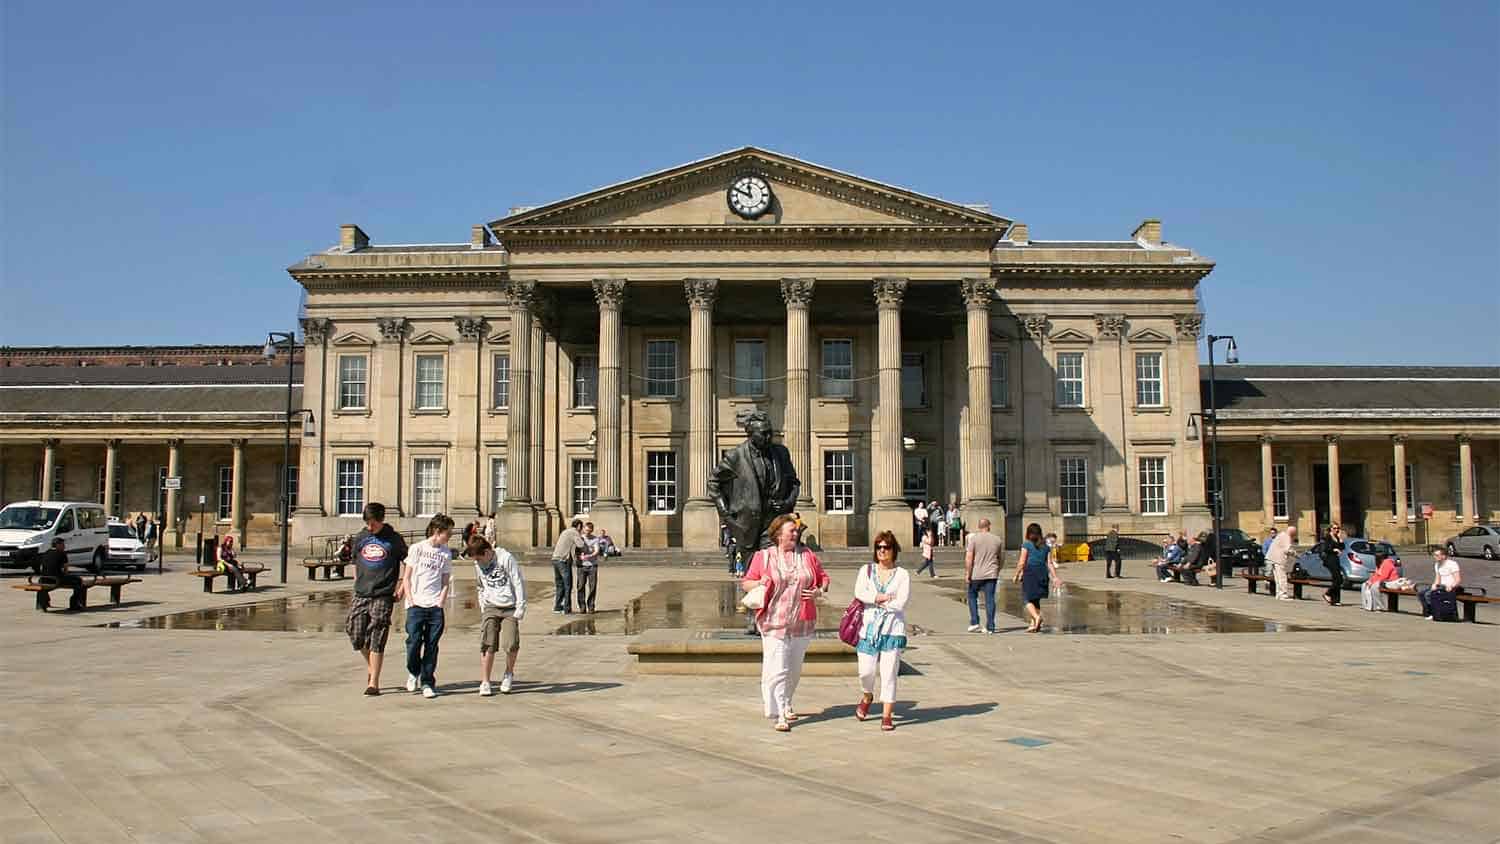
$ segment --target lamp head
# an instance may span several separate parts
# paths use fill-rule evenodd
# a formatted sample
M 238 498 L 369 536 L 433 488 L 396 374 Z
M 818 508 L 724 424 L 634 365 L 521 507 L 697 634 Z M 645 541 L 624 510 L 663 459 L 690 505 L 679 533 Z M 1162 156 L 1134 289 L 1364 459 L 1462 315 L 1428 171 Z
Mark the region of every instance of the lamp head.
M 268 360 L 272 360 L 276 357 L 277 349 L 276 345 L 272 341 L 268 340 L 263 349 L 263 356 Z
M 1191 442 L 1195 442 L 1199 440 L 1198 414 L 1191 414 L 1188 419 L 1185 439 Z
M 308 438 L 312 438 L 316 437 L 316 429 L 315 416 L 311 410 L 306 411 L 306 419 L 304 427 L 304 437 Z
M 1232 336 L 1228 338 L 1228 343 L 1226 355 L 1226 362 L 1230 364 L 1239 364 L 1239 359 L 1237 345 L 1235 340 Z

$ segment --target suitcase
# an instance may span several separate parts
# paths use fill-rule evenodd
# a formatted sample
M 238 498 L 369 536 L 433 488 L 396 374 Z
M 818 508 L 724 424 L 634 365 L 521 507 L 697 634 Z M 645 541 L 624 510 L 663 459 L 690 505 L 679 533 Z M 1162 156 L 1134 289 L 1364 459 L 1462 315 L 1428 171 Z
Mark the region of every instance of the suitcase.
M 1456 592 L 1446 590 L 1432 589 L 1428 594 L 1428 602 L 1432 617 L 1435 621 L 1450 622 L 1458 622 L 1458 605 Z

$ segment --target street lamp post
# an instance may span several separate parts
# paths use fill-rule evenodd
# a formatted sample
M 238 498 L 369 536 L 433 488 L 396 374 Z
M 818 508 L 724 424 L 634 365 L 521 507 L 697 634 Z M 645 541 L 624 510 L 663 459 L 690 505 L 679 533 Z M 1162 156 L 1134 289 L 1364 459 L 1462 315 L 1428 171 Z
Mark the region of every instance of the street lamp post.
M 290 498 L 289 480 L 291 429 L 293 418 L 307 414 L 307 436 L 312 436 L 315 423 L 313 411 L 305 409 L 293 410 L 294 367 L 296 344 L 295 332 L 269 332 L 267 342 L 263 350 L 264 356 L 269 360 L 274 359 L 279 349 L 286 350 L 288 374 L 287 382 L 283 462 L 280 483 L 281 546 L 280 563 L 280 583 L 286 584 L 288 577 Z
M 1208 351 L 1210 375 L 1209 384 L 1209 406 L 1202 414 L 1189 414 L 1187 440 L 1198 439 L 1194 416 L 1204 421 L 1210 445 L 1210 463 L 1213 473 L 1212 498 L 1212 526 L 1213 548 L 1216 564 L 1215 587 L 1222 590 L 1225 565 L 1221 552 L 1221 528 L 1222 524 L 1223 480 L 1218 459 L 1217 407 L 1216 398 L 1216 377 L 1214 347 L 1218 341 L 1227 341 L 1226 363 L 1237 364 L 1239 359 L 1236 341 L 1233 336 L 1226 335 L 1222 336 L 1209 334 L 1206 339 Z

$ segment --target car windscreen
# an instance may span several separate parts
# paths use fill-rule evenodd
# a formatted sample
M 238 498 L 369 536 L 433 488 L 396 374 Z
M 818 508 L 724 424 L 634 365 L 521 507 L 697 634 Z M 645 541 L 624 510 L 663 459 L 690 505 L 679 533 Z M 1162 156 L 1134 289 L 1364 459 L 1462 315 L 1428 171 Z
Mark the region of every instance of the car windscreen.
M 0 511 L 0 529 L 15 529 L 39 531 L 49 529 L 54 524 L 60 512 L 59 508 L 51 508 L 35 506 L 12 506 Z
M 1221 529 L 1220 534 L 1222 542 L 1249 542 L 1248 536 L 1238 529 Z
M 109 527 L 109 535 L 111 539 L 132 539 L 136 538 L 133 529 L 125 525 L 119 524 L 111 524 Z

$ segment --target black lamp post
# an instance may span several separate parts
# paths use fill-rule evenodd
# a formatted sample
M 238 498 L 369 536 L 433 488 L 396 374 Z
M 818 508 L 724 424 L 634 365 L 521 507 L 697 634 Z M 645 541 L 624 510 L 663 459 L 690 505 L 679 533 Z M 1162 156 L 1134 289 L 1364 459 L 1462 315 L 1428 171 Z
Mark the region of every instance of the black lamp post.
M 1237 364 L 1239 360 L 1236 342 L 1234 336 L 1221 336 L 1209 334 L 1206 339 L 1208 351 L 1210 375 L 1209 386 L 1209 407 L 1201 414 L 1195 413 L 1189 415 L 1186 439 L 1193 442 L 1198 439 L 1198 419 L 1202 419 L 1206 424 L 1210 445 L 1210 459 L 1213 472 L 1212 507 L 1213 550 L 1216 562 L 1215 587 L 1222 590 L 1225 564 L 1220 553 L 1223 493 L 1223 480 L 1218 459 L 1216 380 L 1214 345 L 1220 341 L 1227 341 L 1226 363 Z
M 286 584 L 288 576 L 290 498 L 289 481 L 291 428 L 293 418 L 306 414 L 307 418 L 306 436 L 313 436 L 315 431 L 315 418 L 313 412 L 307 409 L 293 410 L 294 365 L 296 345 L 295 332 L 269 332 L 268 341 L 262 352 L 268 360 L 275 358 L 279 350 L 286 350 L 288 371 L 286 401 L 284 447 L 280 493 L 281 536 L 280 583 Z

